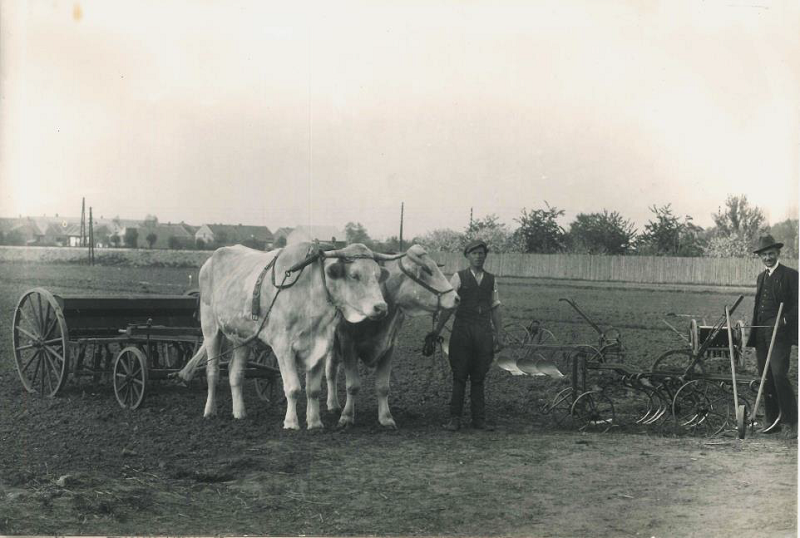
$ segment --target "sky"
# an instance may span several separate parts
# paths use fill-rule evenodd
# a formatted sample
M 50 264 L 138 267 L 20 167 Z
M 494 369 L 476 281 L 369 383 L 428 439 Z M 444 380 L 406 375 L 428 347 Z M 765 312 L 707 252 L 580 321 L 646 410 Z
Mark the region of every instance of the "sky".
M 641 229 L 651 216 L 650 206 L 671 204 L 674 211 L 705 227 L 729 194 L 744 194 L 774 222 L 797 217 L 800 176 L 800 3 L 788 1 L 486 1 L 244 2 L 207 0 L 0 1 L 0 216 L 45 215 L 79 216 L 82 197 L 96 216 L 142 219 L 150 213 L 163 222 L 254 224 L 270 227 L 362 223 L 374 239 L 398 234 L 402 202 L 406 239 L 438 228 L 465 229 L 471 210 L 477 219 L 494 214 L 512 230 L 521 211 L 554 206 L 565 211 L 563 226 L 583 212 L 617 211 Z

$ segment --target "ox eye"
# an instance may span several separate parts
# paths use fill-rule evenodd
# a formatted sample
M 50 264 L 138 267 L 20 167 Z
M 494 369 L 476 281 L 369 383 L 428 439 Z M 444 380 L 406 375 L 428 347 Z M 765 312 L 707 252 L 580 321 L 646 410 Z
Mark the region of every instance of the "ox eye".
M 352 273 L 351 276 L 352 279 L 358 281 L 360 280 L 360 275 L 357 273 Z

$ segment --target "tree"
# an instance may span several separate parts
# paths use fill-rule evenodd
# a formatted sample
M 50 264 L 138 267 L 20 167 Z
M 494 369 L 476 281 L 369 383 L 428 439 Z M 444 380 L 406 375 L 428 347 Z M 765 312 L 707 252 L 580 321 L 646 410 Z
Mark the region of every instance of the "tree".
M 349 222 L 345 225 L 346 241 L 348 244 L 357 243 L 361 243 L 368 246 L 372 243 L 372 241 L 365 227 L 360 223 Z
M 119 247 L 121 240 L 120 236 L 116 233 L 113 233 L 109 238 L 110 241 L 115 248 Z
M 206 244 L 204 240 L 201 238 L 197 238 L 195 242 L 196 248 L 199 250 L 203 250 L 206 248 Z
M 717 257 L 746 257 L 751 255 L 753 247 L 760 236 L 766 233 L 767 229 L 765 218 L 761 209 L 750 205 L 746 195 L 735 196 L 729 195 L 726 200 L 724 208 L 720 208 L 712 217 L 716 226 L 711 232 L 711 238 L 705 250 L 706 255 Z
M 151 232 L 146 236 L 146 240 L 148 244 L 148 248 L 152 249 L 157 240 L 157 236 L 158 235 L 153 232 Z
M 616 211 L 610 213 L 604 209 L 602 213 L 579 214 L 571 225 L 568 237 L 573 251 L 592 254 L 627 254 L 631 248 L 637 232 L 629 220 L 625 219 Z
M 170 249 L 176 250 L 181 248 L 181 241 L 179 237 L 171 235 L 168 239 L 168 245 Z
M 661 207 L 651 206 L 650 210 L 654 213 L 654 217 L 645 225 L 645 229 L 636 241 L 637 250 L 641 254 L 645 254 L 661 256 L 699 256 L 703 255 L 702 229 L 692 223 L 692 217 L 687 215 L 682 220 L 672 213 L 671 203 Z
M 228 242 L 228 235 L 225 230 L 221 230 L 216 232 L 214 238 L 214 242 L 219 246 L 225 246 Z
M 464 246 L 470 241 L 477 239 L 481 239 L 486 242 L 491 252 L 506 252 L 511 250 L 511 234 L 506 228 L 505 224 L 499 222 L 499 217 L 493 213 L 481 219 L 472 220 L 465 230 L 462 240 Z
M 389 253 L 395 253 L 400 252 L 401 248 L 399 238 L 396 236 L 391 236 L 383 241 L 373 241 L 373 249 L 380 252 Z M 404 242 L 403 246 L 404 250 L 411 246 L 413 243 Z
M 275 242 L 275 246 L 276 248 L 280 248 L 285 247 L 287 243 L 287 239 L 286 236 L 281 235 Z
M 152 228 L 155 227 L 158 223 L 158 219 L 155 215 L 147 214 L 145 218 L 143 223 L 145 228 L 146 227 Z
M 131 228 L 129 227 L 125 229 L 124 240 L 124 245 L 130 248 L 138 248 L 138 230 L 135 228 Z
M 782 252 L 782 257 L 787 258 L 797 258 L 798 254 L 798 227 L 799 223 L 798 219 L 787 219 L 770 227 L 770 234 L 779 242 L 785 243 Z
M 464 244 L 463 234 L 449 229 L 435 229 L 420 237 L 414 238 L 413 243 L 419 244 L 426 248 L 429 252 L 433 251 L 452 252 L 460 252 Z
M 523 252 L 536 253 L 554 253 L 564 250 L 565 246 L 566 234 L 563 228 L 558 224 L 556 219 L 564 215 L 564 211 L 551 206 L 545 201 L 546 209 L 539 209 L 528 212 L 524 207 L 519 218 L 515 220 L 521 225 L 515 232 L 515 239 Z

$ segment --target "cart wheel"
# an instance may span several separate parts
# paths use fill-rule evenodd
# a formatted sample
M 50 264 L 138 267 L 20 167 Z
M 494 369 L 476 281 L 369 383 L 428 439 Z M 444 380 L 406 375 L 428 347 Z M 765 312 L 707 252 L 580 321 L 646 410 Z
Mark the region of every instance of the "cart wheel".
M 522 324 L 515 322 L 510 322 L 505 324 L 503 329 L 506 337 L 506 343 L 508 347 L 520 348 L 528 342 L 530 335 L 527 329 Z
M 529 342 L 528 343 L 536 345 L 552 345 L 557 343 L 557 340 L 553 333 L 549 330 L 538 326 L 531 330 Z
M 261 400 L 270 404 L 278 405 L 285 401 L 285 397 L 280 375 L 276 373 L 274 376 L 254 379 L 254 386 L 258 396 Z M 278 369 L 279 367 L 277 359 L 272 349 L 256 350 L 257 355 L 255 361 L 256 364 L 269 366 Z
M 70 346 L 67 325 L 61 309 L 55 297 L 44 288 L 36 288 L 26 292 L 17 304 L 13 320 L 13 344 L 16 367 L 23 385 L 28 392 L 53 397 L 62 389 L 67 377 Z
M 121 407 L 128 409 L 137 409 L 143 401 L 145 396 L 148 378 L 147 357 L 138 347 L 126 347 L 119 352 L 115 360 L 113 370 L 113 381 L 115 396 Z
M 668 351 L 658 357 L 651 367 L 651 372 L 664 373 L 673 373 L 677 375 L 683 375 L 686 370 L 693 361 L 694 356 L 691 350 L 685 349 L 677 349 Z M 697 361 L 688 373 L 690 375 L 701 375 L 705 373 L 705 369 L 702 362 Z
M 615 425 L 615 414 L 613 402 L 603 391 L 595 390 L 583 393 L 576 399 L 571 408 L 571 413 L 573 420 L 579 427 L 580 432 L 589 430 L 601 432 L 605 432 Z
M 559 392 L 555 397 L 547 409 L 552 415 L 554 423 L 559 427 L 564 427 L 569 425 L 571 415 L 570 413 L 574 399 L 572 387 L 567 387 Z
M 715 408 L 705 391 L 706 383 L 701 380 L 693 380 L 686 383 L 678 389 L 673 400 L 672 410 L 675 423 L 677 429 L 707 436 L 712 436 L 718 434 L 725 428 L 726 422 L 724 411 Z

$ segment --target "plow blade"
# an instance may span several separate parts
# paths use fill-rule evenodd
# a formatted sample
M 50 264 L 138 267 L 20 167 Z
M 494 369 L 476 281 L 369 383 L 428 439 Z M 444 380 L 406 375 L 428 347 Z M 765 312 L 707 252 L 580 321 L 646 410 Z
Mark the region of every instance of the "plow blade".
M 553 378 L 563 378 L 564 375 L 553 362 L 540 356 L 539 354 L 534 357 L 526 357 L 519 359 L 516 363 L 517 368 L 528 375 L 546 375 Z
M 513 375 L 524 375 L 525 372 L 518 368 L 516 359 L 510 355 L 502 352 L 498 354 L 497 365 L 501 368 L 509 372 Z

